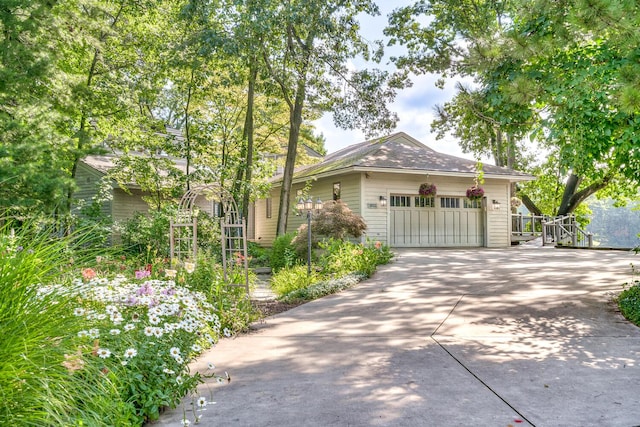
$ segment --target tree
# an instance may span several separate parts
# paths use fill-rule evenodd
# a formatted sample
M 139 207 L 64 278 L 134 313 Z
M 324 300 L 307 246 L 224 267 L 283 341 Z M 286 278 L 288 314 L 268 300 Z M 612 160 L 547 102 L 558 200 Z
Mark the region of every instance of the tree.
M 638 22 L 638 12 L 628 4 L 611 3 L 630 13 L 624 17 L 613 7 L 603 7 L 604 3 L 565 2 L 561 5 L 543 0 L 500 2 L 461 3 L 437 0 L 417 2 L 414 6 L 398 10 L 393 15 L 388 33 L 395 37 L 391 40 L 408 46 L 408 55 L 398 59 L 398 63 L 414 70 L 473 76 L 478 89 L 460 91 L 455 101 L 443 108 L 436 126 L 440 131 L 453 130 L 456 135 L 465 138 L 464 147 L 478 153 L 496 152 L 502 128 L 507 136 L 531 135 L 543 150 L 557 154 L 558 178 L 565 182 L 556 214 L 561 215 L 572 212 L 590 195 L 615 183 L 619 194 L 625 195 L 640 182 L 640 151 L 637 137 L 638 115 L 633 107 L 640 84 L 629 75 L 638 66 L 633 54 L 636 45 L 620 37 L 620 32 L 636 39 L 637 35 L 632 24 Z M 421 26 L 418 21 L 419 14 L 431 14 L 427 26 Z M 606 27 L 605 22 L 615 22 L 615 30 Z
M 261 57 L 270 77 L 280 89 L 281 95 L 289 109 L 289 131 L 286 160 L 280 195 L 277 229 L 278 236 L 286 232 L 290 203 L 290 193 L 301 127 L 310 110 L 334 108 L 337 124 L 344 127 L 366 127 L 371 134 L 392 127 L 397 118 L 386 109 L 386 101 L 393 99 L 396 89 L 404 84 L 403 80 L 385 72 L 364 70 L 357 72 L 349 72 L 347 61 L 360 55 L 366 59 L 380 59 L 380 51 L 374 52 L 360 36 L 357 15 L 361 13 L 378 14 L 377 6 L 371 0 L 360 0 L 352 2 L 317 0 L 309 0 L 304 2 L 292 1 L 278 8 L 266 9 L 257 21 L 258 25 L 269 30 L 260 32 Z
M 54 68 L 58 53 L 54 42 L 60 29 L 58 25 L 58 10 L 53 2 L 36 0 L 29 2 L 14 0 L 0 3 L 0 109 L 0 208 L 2 214 L 21 215 L 37 212 L 53 212 L 62 199 L 62 188 L 68 184 L 67 178 L 61 170 L 63 161 L 51 141 L 64 141 L 56 126 L 61 121 L 60 112 L 55 100 L 60 81 L 59 71 Z

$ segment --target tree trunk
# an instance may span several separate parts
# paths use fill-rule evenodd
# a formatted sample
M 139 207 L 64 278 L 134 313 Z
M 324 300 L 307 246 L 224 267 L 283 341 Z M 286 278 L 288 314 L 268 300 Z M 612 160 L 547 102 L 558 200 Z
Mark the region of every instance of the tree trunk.
M 571 204 L 571 199 L 575 193 L 582 179 L 576 175 L 572 173 L 567 180 L 562 198 L 561 203 L 556 214 L 558 216 L 563 216 L 568 214 L 574 210 L 577 206 L 576 204 L 572 210 L 568 210 Z
M 250 71 L 247 98 L 247 108 L 245 124 L 243 133 L 246 140 L 246 160 L 244 168 L 244 187 L 241 210 L 243 218 L 248 222 L 248 209 L 250 198 L 254 148 L 254 119 L 253 112 L 255 93 L 255 86 L 257 78 L 257 65 L 255 57 L 252 57 L 250 61 Z
M 589 197 L 594 194 L 598 191 L 605 188 L 610 182 L 610 176 L 605 176 L 602 181 L 593 183 L 584 189 L 574 193 L 571 197 L 568 204 L 567 211 L 565 215 L 574 212 L 577 207 Z
M 297 152 L 297 147 L 302 119 L 302 114 L 305 97 L 306 87 L 306 75 L 299 77 L 296 90 L 296 95 L 293 108 L 290 112 L 290 125 L 287 154 L 280 196 L 277 230 L 276 234 L 279 235 L 285 234 L 287 229 L 290 200 L 290 193 Z
M 520 198 L 527 209 L 534 215 L 538 216 L 542 216 L 542 212 L 529 197 L 525 194 L 520 194 Z

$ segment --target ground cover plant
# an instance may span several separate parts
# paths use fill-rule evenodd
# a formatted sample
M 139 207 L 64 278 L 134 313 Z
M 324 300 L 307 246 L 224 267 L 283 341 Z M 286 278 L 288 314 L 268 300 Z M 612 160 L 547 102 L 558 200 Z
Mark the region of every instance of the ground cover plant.
M 617 302 L 622 315 L 630 321 L 639 326 L 640 326 L 640 281 L 638 277 L 638 272 L 633 264 L 631 265 L 632 273 L 632 278 L 631 282 L 623 284 L 624 289 L 618 297 Z M 640 248 L 636 248 L 634 252 L 638 253 L 640 252 Z

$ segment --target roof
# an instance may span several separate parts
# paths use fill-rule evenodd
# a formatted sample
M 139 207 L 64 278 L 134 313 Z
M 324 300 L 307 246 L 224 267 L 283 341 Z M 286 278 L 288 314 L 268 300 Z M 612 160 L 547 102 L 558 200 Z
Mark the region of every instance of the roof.
M 294 172 L 294 181 L 298 182 L 312 178 L 317 178 L 357 171 L 382 171 L 437 175 L 464 176 L 473 176 L 477 175 L 476 166 L 477 162 L 462 158 L 437 152 L 402 131 L 393 134 L 352 145 L 328 155 L 322 162 L 312 165 L 299 168 Z M 507 168 L 484 164 L 482 168 L 485 178 L 509 179 L 511 181 L 535 180 L 533 175 Z
M 119 152 L 115 154 L 89 155 L 80 160 L 81 162 L 102 175 L 107 175 L 109 171 L 116 166 L 116 161 L 120 156 Z M 164 155 L 154 157 L 158 158 L 169 159 L 173 164 L 173 165 L 184 173 L 186 173 L 186 159 L 180 159 Z M 136 152 L 131 152 L 131 155 L 143 157 L 152 157 L 147 154 Z M 126 185 L 133 188 L 137 188 L 137 183 L 133 182 L 128 182 Z

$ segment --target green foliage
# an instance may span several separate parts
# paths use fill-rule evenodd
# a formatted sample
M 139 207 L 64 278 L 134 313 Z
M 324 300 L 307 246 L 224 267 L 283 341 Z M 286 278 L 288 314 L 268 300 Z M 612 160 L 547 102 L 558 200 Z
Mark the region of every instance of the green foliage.
M 636 280 L 632 285 L 621 293 L 618 298 L 618 305 L 623 316 L 640 327 L 640 281 Z
M 218 316 L 222 329 L 226 335 L 246 331 L 250 323 L 258 319 L 258 313 L 251 303 L 244 287 L 245 278 L 243 268 L 238 268 L 228 272 L 229 282 L 224 281 L 222 266 L 209 255 L 201 254 L 198 258 L 194 271 L 188 274 L 183 268 L 178 271 L 177 282 L 194 291 L 201 292 L 213 308 L 213 312 Z M 255 274 L 249 272 L 250 287 L 255 281 Z
M 169 238 L 170 220 L 175 216 L 175 206 L 165 206 L 158 210 L 150 210 L 147 214 L 136 212 L 134 217 L 124 222 L 121 236 L 123 245 L 131 252 L 141 254 L 152 252 L 161 256 L 169 256 Z M 204 212 L 198 211 L 198 217 L 197 238 L 199 250 L 205 250 L 211 253 L 221 253 L 219 223 Z
M 282 301 L 289 302 L 313 299 L 338 291 L 372 275 L 375 271 L 377 266 L 388 263 L 393 256 L 389 248 L 379 242 L 369 242 L 365 245 L 335 239 L 331 239 L 321 244 L 323 251 L 319 261 L 320 273 L 313 267 L 310 276 L 307 275 L 307 266 L 300 265 L 280 270 L 272 279 L 272 287 Z M 344 280 L 340 280 L 344 277 L 348 278 Z
M 312 246 L 317 247 L 318 240 L 322 238 L 343 239 L 349 237 L 356 238 L 360 238 L 366 229 L 367 225 L 362 217 L 356 214 L 341 200 L 326 202 L 321 211 L 313 216 L 311 223 L 312 235 Z M 307 224 L 303 224 L 297 229 L 297 234 L 292 243 L 296 251 L 301 257 L 306 253 L 308 246 L 308 241 Z
M 316 271 L 312 270 L 310 275 L 307 274 L 307 265 L 295 265 L 295 266 L 284 268 L 280 270 L 271 277 L 271 287 L 278 296 L 281 297 L 286 295 L 291 292 L 308 287 L 310 285 L 319 281 L 321 277 Z
M 51 238 L 51 230 L 24 224 L 13 233 L 10 223 L 0 229 L 0 393 L 2 397 L 0 416 L 3 424 L 33 426 L 84 425 L 129 425 L 135 420 L 132 405 L 120 399 L 118 388 L 120 384 L 116 377 L 101 374 L 99 368 L 87 362 L 91 348 L 77 347 L 74 333 L 82 328 L 83 321 L 72 314 L 77 300 L 73 295 L 75 288 L 66 283 L 67 292 L 54 293 L 42 284 L 65 275 L 72 257 L 79 263 L 89 255 L 79 249 L 84 240 L 81 234 L 75 234 L 62 239 Z
M 270 265 L 274 273 L 284 268 L 289 268 L 299 263 L 300 259 L 292 243 L 295 237 L 295 233 L 287 233 L 277 237 L 274 241 L 272 246 L 270 260 Z
M 279 300 L 285 303 L 292 303 L 313 300 L 328 295 L 339 292 L 352 286 L 367 278 L 366 276 L 358 273 L 352 273 L 333 279 L 325 280 L 290 292 L 282 296 Z
M 364 245 L 336 239 L 330 239 L 320 244 L 326 252 L 321 259 L 322 271 L 325 276 L 341 276 L 350 273 L 359 273 L 369 278 L 375 271 L 377 266 L 388 263 L 392 256 L 389 248 L 378 243 Z

